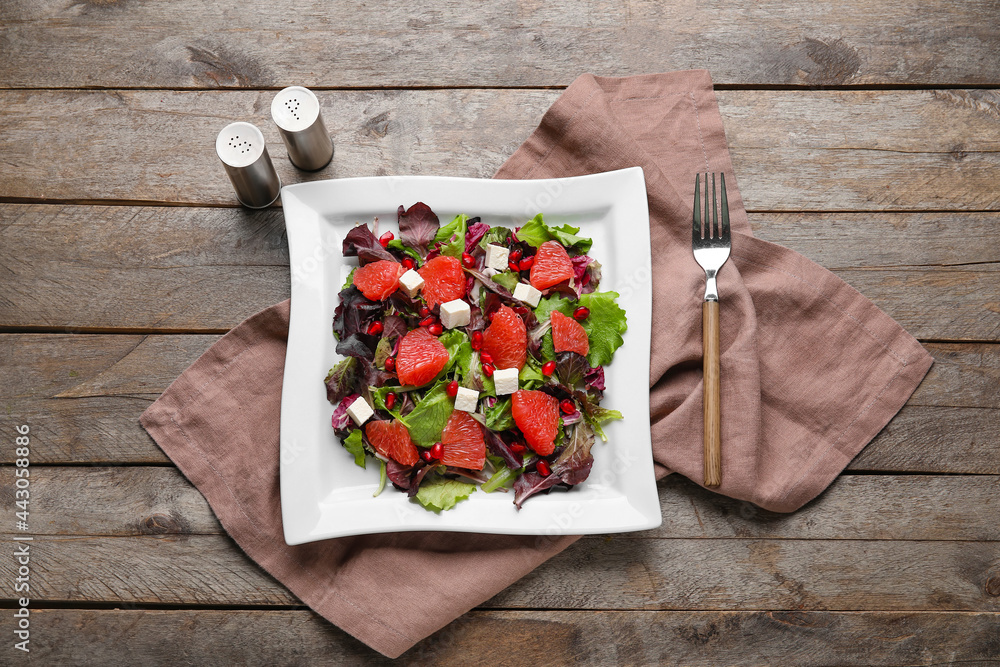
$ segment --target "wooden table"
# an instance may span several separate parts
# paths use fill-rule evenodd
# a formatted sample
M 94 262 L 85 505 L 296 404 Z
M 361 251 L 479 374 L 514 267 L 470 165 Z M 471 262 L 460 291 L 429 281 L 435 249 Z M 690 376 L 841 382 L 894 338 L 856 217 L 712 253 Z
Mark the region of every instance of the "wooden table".
M 379 663 L 380 656 L 315 615 L 248 559 L 224 533 L 205 502 L 138 425 L 139 414 L 191 361 L 240 320 L 289 294 L 288 253 L 280 207 L 256 213 L 240 208 L 212 148 L 217 131 L 235 119 L 261 126 L 283 183 L 348 176 L 411 173 L 488 177 L 529 133 L 563 88 L 582 72 L 617 75 L 702 67 L 712 71 L 737 173 L 756 235 L 789 246 L 836 272 L 920 338 L 937 362 L 908 404 L 824 495 L 797 513 L 780 516 L 716 496 L 674 476 L 660 483 L 664 526 L 648 533 L 590 537 L 407 653 L 407 662 L 427 664 L 924 664 L 966 661 L 997 664 L 1000 648 L 1000 137 L 1000 2 L 851 2 L 504 2 L 477 8 L 443 0 L 360 4 L 338 0 L 203 3 L 192 0 L 6 0 L 0 6 L 0 402 L 3 409 L 3 551 L 15 551 L 14 536 L 31 535 L 30 655 L 14 649 L 17 561 L 0 557 L 0 663 L 187 664 Z M 268 112 L 275 90 L 294 83 L 317 89 L 338 151 L 332 164 L 315 175 L 291 168 Z M 15 425 L 30 425 L 30 531 L 15 529 Z

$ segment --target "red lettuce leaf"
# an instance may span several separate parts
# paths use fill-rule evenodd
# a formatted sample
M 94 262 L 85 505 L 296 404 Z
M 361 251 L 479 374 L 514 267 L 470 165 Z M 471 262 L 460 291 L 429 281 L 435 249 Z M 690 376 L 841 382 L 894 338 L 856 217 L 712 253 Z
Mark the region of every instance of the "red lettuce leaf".
M 513 486 L 515 494 L 514 499 L 514 503 L 517 508 L 521 509 L 522 504 L 530 497 L 538 493 L 545 491 L 558 484 L 562 481 L 560 477 L 554 473 L 544 478 L 536 472 L 525 472 L 516 478 Z
M 397 209 L 397 214 L 401 241 L 406 245 L 415 249 L 422 257 L 427 255 L 428 249 L 440 227 L 438 216 L 424 202 L 417 202 L 407 209 L 402 206 Z
M 357 256 L 361 265 L 380 260 L 396 261 L 396 258 L 383 247 L 367 225 L 357 225 L 349 231 L 343 242 L 343 256 Z
M 478 218 L 472 218 L 467 221 L 467 226 L 465 246 L 465 252 L 471 254 L 473 253 L 479 242 L 486 234 L 490 228 L 489 224 L 484 223 Z

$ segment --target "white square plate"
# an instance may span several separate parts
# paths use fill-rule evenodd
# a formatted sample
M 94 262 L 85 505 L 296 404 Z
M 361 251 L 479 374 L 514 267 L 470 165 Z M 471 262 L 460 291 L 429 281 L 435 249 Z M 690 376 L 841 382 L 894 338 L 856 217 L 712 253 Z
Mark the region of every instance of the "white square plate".
M 606 533 L 650 529 L 662 523 L 651 452 L 648 400 L 651 287 L 648 211 L 643 172 L 637 167 L 613 172 L 562 179 L 516 181 L 417 176 L 355 178 L 296 184 L 281 189 L 291 259 L 291 316 L 282 393 L 280 433 L 280 486 L 285 541 L 291 545 L 356 534 L 429 530 L 541 535 Z M 379 235 L 387 230 L 397 233 L 397 206 L 409 207 L 419 200 L 430 206 L 444 224 L 461 212 L 492 225 L 519 226 L 541 211 L 549 225 L 573 224 L 594 241 L 590 254 L 603 265 L 600 291 L 617 290 L 629 323 L 624 342 L 606 371 L 605 407 L 621 411 L 625 419 L 606 425 L 607 443 L 597 441 L 592 450 L 595 460 L 589 480 L 576 487 L 530 498 L 519 512 L 514 506 L 512 492 L 475 493 L 452 509 L 438 514 L 427 511 L 390 485 L 377 497 L 372 497 L 379 478 L 378 466 L 358 467 L 333 433 L 331 418 L 334 408 L 326 399 L 324 377 L 339 359 L 331 325 L 340 289 L 357 259 L 342 256 L 342 240 L 352 226 L 379 218 Z

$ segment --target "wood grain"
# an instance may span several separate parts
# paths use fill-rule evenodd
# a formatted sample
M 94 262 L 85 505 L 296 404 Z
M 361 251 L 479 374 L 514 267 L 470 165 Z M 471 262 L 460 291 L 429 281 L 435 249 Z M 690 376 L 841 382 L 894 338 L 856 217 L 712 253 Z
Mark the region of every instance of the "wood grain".
M 957 612 L 896 613 L 892 612 L 757 611 L 718 612 L 674 611 L 651 612 L 505 611 L 484 610 L 470 612 L 412 648 L 398 660 L 404 665 L 467 666 L 528 663 L 522 651 L 526 645 L 547 664 L 614 665 L 618 664 L 748 665 L 770 664 L 807 667 L 837 665 L 867 667 L 874 664 L 990 664 L 1000 652 L 1000 614 Z M 20 661 L 26 664 L 178 665 L 196 662 L 249 665 L 299 664 L 320 665 L 396 665 L 308 610 L 122 610 L 41 609 L 31 611 L 32 628 L 40 639 Z
M 559 94 L 558 90 L 474 90 L 323 91 L 319 98 L 337 150 L 331 166 L 313 174 L 292 168 L 268 112 L 273 92 L 83 91 L 1 91 L 0 159 L 6 167 L 0 177 L 0 197 L 67 200 L 122 200 L 235 206 L 233 190 L 212 148 L 219 129 L 236 118 L 260 126 L 283 184 L 317 179 L 389 174 L 427 174 L 488 177 L 516 150 Z M 988 90 L 935 91 L 720 91 L 719 101 L 743 198 L 750 211 L 998 210 L 1000 201 L 994 184 L 1000 174 L 1000 146 L 995 129 L 1000 107 L 1000 93 Z M 63 140 L 52 140 L 56 128 Z
M 1000 542 L 724 539 L 647 539 L 630 536 L 610 536 L 605 539 L 581 540 L 484 604 L 486 608 L 629 610 L 721 610 L 1000 611 Z M 55 601 L 203 605 L 295 605 L 295 598 L 242 553 L 228 537 L 213 535 L 157 535 L 136 537 L 51 536 L 32 542 L 32 591 L 38 603 Z M 0 574 L 11 582 L 16 576 L 16 560 L 0 559 Z M 79 569 L 66 566 L 72 563 L 87 564 Z
M 1000 476 L 869 475 L 840 476 L 822 496 L 793 514 L 778 514 L 706 490 L 675 474 L 658 483 L 663 526 L 635 535 L 639 537 L 709 539 L 742 538 L 846 540 L 944 540 L 981 541 L 1000 540 Z M 174 467 L 32 467 L 32 493 L 41 501 L 32 507 L 31 525 L 35 535 L 62 536 L 223 535 L 223 530 L 202 495 Z M 10 488 L 0 489 L 0 499 L 11 494 Z
M 262 4 L 249 13 L 233 0 L 206 6 L 191 0 L 167 3 L 93 2 L 69 5 L 54 1 L 12 0 L 5 5 L 5 27 L 0 46 L 0 61 L 6 62 L 0 85 L 20 87 L 279 87 L 293 83 L 309 86 L 548 86 L 568 84 L 578 72 L 619 75 L 704 67 L 711 70 L 717 82 L 749 85 L 995 84 L 1000 81 L 995 6 L 992 2 L 928 3 L 912 0 L 890 3 L 836 1 L 817 8 L 797 3 L 759 3 L 737 6 L 716 1 L 699 3 L 571 2 L 504 2 L 475 4 L 438 0 L 417 5 L 393 2 L 360 5 L 343 1 Z M 91 48 L 96 35 L 102 37 L 102 49 Z
M 4 334 L 0 336 L 0 366 L 6 369 L 13 381 L 0 384 L 0 407 L 10 419 L 31 425 L 33 436 L 32 463 L 166 463 L 168 459 L 137 423 L 140 413 L 191 363 L 214 342 L 219 336 L 169 335 Z M 927 344 L 936 362 L 910 401 L 848 468 L 852 470 L 907 471 L 936 473 L 981 472 L 1000 474 L 1000 447 L 995 446 L 1000 427 L 1000 398 L 995 390 L 1000 372 L 1000 344 Z M 12 462 L 13 453 L 0 448 L 0 462 Z
M 0 243 L 10 251 L 0 260 L 0 326 L 51 328 L 73 331 L 124 328 L 153 331 L 224 330 L 289 295 L 288 251 L 281 211 L 249 212 L 243 209 L 173 207 L 0 204 Z M 991 238 L 1000 219 L 1000 213 L 761 214 L 751 216 L 757 231 L 764 239 L 792 247 L 839 274 L 919 338 L 942 340 L 1000 340 L 1000 245 L 993 243 L 963 243 L 963 238 Z M 957 248 L 970 247 L 965 261 Z

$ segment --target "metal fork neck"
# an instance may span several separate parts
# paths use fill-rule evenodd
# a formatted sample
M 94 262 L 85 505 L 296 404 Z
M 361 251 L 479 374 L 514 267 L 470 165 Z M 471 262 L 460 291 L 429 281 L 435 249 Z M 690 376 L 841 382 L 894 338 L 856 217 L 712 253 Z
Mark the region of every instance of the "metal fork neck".
M 713 270 L 709 270 L 705 272 L 707 273 L 706 287 L 704 299 L 706 301 L 719 301 L 717 282 L 716 276 L 717 272 Z

